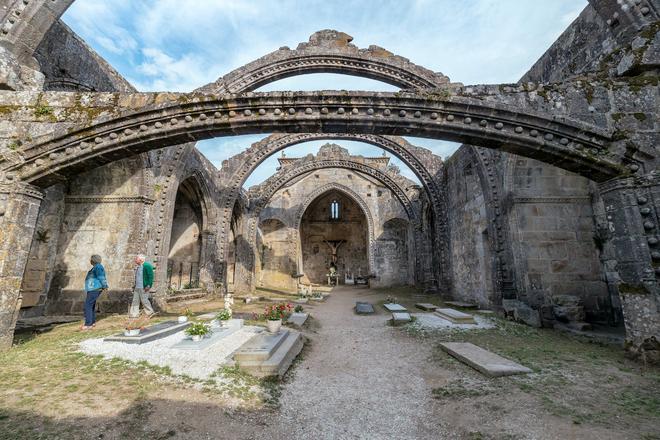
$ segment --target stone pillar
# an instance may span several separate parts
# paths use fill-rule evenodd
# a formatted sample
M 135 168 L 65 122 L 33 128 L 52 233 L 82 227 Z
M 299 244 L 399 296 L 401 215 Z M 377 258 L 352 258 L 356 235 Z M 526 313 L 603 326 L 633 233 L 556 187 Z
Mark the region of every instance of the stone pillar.
M 255 251 L 256 225 L 259 220 L 251 215 L 242 215 L 237 222 L 238 230 L 236 231 L 235 244 L 235 254 L 234 292 L 243 294 L 254 292 L 256 287 L 254 281 Z
M 621 301 L 626 331 L 626 348 L 630 354 L 652 363 L 660 363 L 660 226 L 659 222 L 660 198 L 660 173 L 654 172 L 642 177 L 631 177 L 611 180 L 599 186 L 604 202 L 608 231 L 608 235 L 603 254 L 607 280 L 618 292 Z
M 43 195 L 39 189 L 31 185 L 20 183 L 0 184 L 0 350 L 10 348 L 13 340 L 13 334 L 21 304 L 20 289 L 38 216 L 40 206 Z

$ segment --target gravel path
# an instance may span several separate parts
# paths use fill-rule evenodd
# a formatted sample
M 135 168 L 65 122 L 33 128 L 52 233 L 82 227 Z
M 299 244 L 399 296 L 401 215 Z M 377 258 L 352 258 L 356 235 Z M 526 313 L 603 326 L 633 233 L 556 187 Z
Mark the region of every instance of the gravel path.
M 356 300 L 370 301 L 374 304 L 381 298 L 366 289 L 338 287 L 326 302 L 316 307 L 312 315 L 320 325 L 318 332 L 308 334 L 312 345 L 304 353 L 304 359 L 296 368 L 293 376 L 283 389 L 280 410 L 275 413 L 266 430 L 269 437 L 276 439 L 284 438 L 303 439 L 402 439 L 451 438 L 439 421 L 432 418 L 433 399 L 425 365 L 429 364 L 430 348 L 402 334 L 400 329 L 389 326 L 386 322 L 392 315 L 377 305 L 377 315 L 358 316 L 352 311 Z

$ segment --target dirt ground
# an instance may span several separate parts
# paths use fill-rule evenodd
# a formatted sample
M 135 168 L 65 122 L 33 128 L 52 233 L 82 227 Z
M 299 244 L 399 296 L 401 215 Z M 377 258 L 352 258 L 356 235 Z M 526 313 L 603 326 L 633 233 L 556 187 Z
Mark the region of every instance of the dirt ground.
M 18 338 L 20 343 L 9 352 L 0 354 L 0 439 L 357 439 L 660 439 L 660 371 L 626 360 L 620 347 L 604 346 L 551 330 L 538 330 L 497 319 L 495 329 L 466 331 L 428 331 L 415 324 L 396 328 L 387 324 L 389 316 L 380 305 L 389 293 L 410 308 L 416 301 L 407 290 L 385 291 L 343 287 L 335 290 L 325 302 L 304 306 L 313 315 L 303 329 L 307 339 L 306 348 L 282 382 L 255 380 L 233 369 L 221 369 L 218 374 L 232 379 L 233 387 L 218 387 L 212 380 L 203 382 L 171 374 L 167 369 L 82 355 L 76 351 L 77 341 L 118 331 L 122 317 L 104 318 L 94 332 L 80 334 L 75 324 L 62 325 L 44 334 Z M 469 341 L 531 367 L 533 374 L 490 380 L 439 350 L 439 341 Z M 351 311 L 357 299 L 374 303 L 377 314 L 359 317 Z M 203 303 L 197 309 L 209 309 Z

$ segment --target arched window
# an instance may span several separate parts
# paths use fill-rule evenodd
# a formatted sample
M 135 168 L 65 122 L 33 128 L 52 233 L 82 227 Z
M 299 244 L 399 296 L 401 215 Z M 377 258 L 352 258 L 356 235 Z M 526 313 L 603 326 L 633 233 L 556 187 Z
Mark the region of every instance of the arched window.
M 338 220 L 340 217 L 340 209 L 339 204 L 337 200 L 333 200 L 330 205 L 330 216 L 331 220 Z

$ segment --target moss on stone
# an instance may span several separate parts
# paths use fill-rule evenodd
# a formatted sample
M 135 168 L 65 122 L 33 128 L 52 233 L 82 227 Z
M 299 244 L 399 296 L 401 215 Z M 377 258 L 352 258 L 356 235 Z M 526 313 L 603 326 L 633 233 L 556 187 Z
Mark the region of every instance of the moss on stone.
M 642 284 L 636 284 L 622 283 L 618 285 L 618 289 L 621 294 L 648 294 L 649 292 L 646 286 Z
M 623 113 L 615 113 L 611 114 L 612 121 L 618 122 L 626 115 Z
M 642 122 L 646 120 L 647 118 L 646 114 L 645 113 L 637 112 L 638 113 L 633 113 L 633 115 L 638 121 Z

